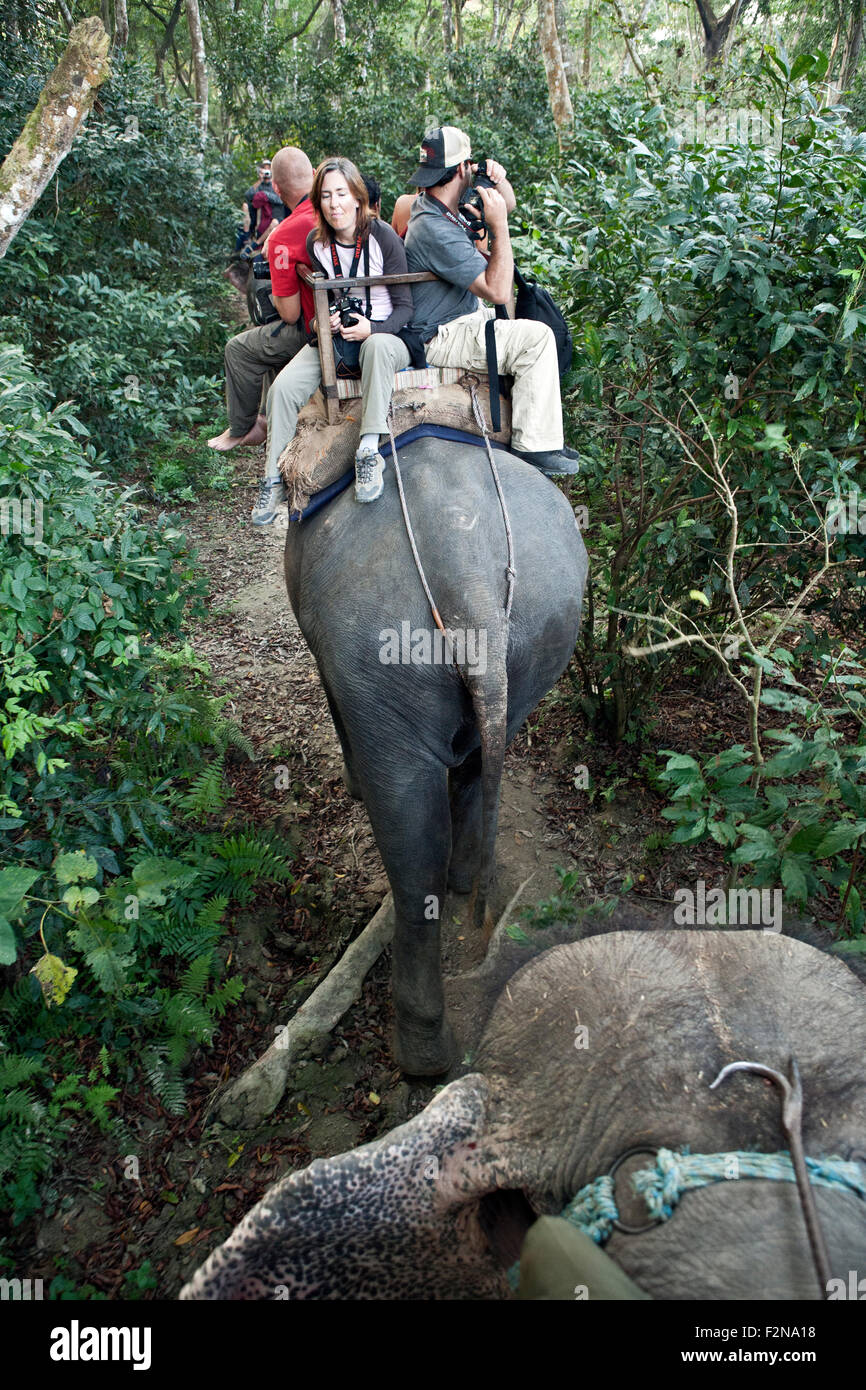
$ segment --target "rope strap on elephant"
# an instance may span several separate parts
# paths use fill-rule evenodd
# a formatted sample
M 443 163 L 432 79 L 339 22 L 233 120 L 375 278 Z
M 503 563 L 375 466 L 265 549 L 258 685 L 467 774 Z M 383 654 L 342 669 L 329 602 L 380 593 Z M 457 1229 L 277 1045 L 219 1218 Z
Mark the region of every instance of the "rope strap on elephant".
M 644 1198 L 651 1222 L 643 1230 L 670 1220 L 683 1194 L 716 1183 L 746 1179 L 795 1182 L 797 1178 L 788 1152 L 767 1154 L 739 1151 L 707 1155 L 661 1149 L 656 1152 L 654 1163 L 633 1173 L 631 1179 L 635 1191 Z M 600 1176 L 584 1186 L 562 1211 L 561 1216 L 602 1246 L 617 1229 L 635 1230 L 621 1225 L 615 1193 L 615 1171 Z M 866 1201 L 866 1167 L 860 1163 L 835 1157 L 816 1159 L 805 1157 L 812 1185 L 853 1193 Z M 508 1270 L 507 1277 L 512 1290 L 519 1288 L 519 1261 Z
M 653 1165 L 632 1174 L 633 1189 L 643 1197 L 651 1220 L 657 1223 L 669 1220 L 684 1193 L 715 1183 L 741 1179 L 761 1179 L 775 1181 L 796 1182 L 791 1156 L 784 1151 L 769 1155 L 741 1151 L 708 1155 L 681 1153 L 662 1148 L 658 1151 Z M 620 1219 L 614 1193 L 615 1175 L 605 1174 L 583 1187 L 561 1214 L 600 1245 L 608 1240 Z M 815 1185 L 854 1193 L 866 1201 L 866 1173 L 860 1164 L 835 1157 L 816 1159 L 806 1157 L 811 1182 Z
M 484 440 L 503 519 L 506 541 L 506 560 L 505 573 L 507 585 L 505 604 L 505 621 L 510 621 L 516 575 L 514 560 L 514 542 L 506 502 L 490 440 L 489 429 L 477 396 L 477 379 L 468 374 L 460 382 L 470 390 L 473 413 Z M 402 475 L 397 455 L 397 446 L 393 431 L 393 415 L 389 410 L 388 427 L 392 458 L 404 522 L 414 562 L 436 626 L 442 633 L 446 631 L 426 577 L 414 534 L 404 491 Z

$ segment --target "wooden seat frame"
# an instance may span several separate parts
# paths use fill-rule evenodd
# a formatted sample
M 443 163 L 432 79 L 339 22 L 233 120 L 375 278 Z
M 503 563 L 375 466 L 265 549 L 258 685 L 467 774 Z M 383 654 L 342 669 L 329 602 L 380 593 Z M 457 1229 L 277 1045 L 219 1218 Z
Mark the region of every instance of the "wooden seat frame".
M 298 277 L 313 290 L 316 334 L 322 373 L 322 385 L 328 424 L 335 424 L 340 419 L 336 367 L 330 322 L 329 291 L 381 285 L 411 284 L 434 280 L 438 278 L 431 272 L 412 272 L 380 276 L 361 276 L 330 278 L 321 272 L 313 272 L 307 265 L 297 265 Z

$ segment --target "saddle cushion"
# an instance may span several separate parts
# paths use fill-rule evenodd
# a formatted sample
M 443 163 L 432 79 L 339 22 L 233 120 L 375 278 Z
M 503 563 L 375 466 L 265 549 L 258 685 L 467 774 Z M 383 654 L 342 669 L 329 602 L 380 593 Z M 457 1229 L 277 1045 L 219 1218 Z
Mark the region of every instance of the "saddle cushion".
M 296 435 L 281 455 L 280 470 L 287 487 L 290 514 L 304 512 L 312 496 L 338 481 L 353 465 L 360 439 L 361 397 L 340 399 L 340 420 L 328 425 L 322 391 L 318 391 L 299 414 Z M 397 374 L 394 381 L 402 383 L 392 396 L 393 431 L 395 438 L 419 425 L 434 424 L 479 436 L 483 433 L 475 417 L 469 386 L 460 384 L 460 380 L 477 382 L 476 394 L 492 443 L 508 446 L 511 436 L 510 402 L 500 398 L 501 429 L 494 433 L 489 428 L 490 407 L 487 376 L 454 368 L 453 375 L 457 380 L 431 387 L 414 383 L 407 387 L 402 384 L 404 379 L 426 377 L 428 372 L 409 372 Z

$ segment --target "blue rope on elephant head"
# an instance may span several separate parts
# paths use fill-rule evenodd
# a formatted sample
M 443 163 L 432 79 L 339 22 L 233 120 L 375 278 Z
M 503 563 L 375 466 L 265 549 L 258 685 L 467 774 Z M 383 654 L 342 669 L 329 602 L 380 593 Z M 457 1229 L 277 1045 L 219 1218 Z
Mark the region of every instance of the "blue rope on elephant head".
M 745 1179 L 796 1182 L 791 1156 L 785 1151 L 769 1155 L 742 1151 L 705 1155 L 660 1148 L 656 1153 L 654 1162 L 630 1175 L 634 1189 L 645 1201 L 649 1217 L 658 1224 L 670 1219 L 681 1198 L 686 1192 L 716 1183 Z M 586 1184 L 566 1206 L 560 1215 L 602 1246 L 613 1233 L 619 1220 L 613 1173 L 607 1173 Z M 861 1163 L 834 1157 L 815 1159 L 807 1157 L 805 1161 L 812 1185 L 853 1193 L 866 1201 L 866 1169 Z M 507 1273 L 509 1283 L 515 1292 L 519 1284 L 519 1261 Z
M 744 1179 L 796 1182 L 791 1156 L 785 1151 L 770 1155 L 739 1151 L 710 1155 L 692 1154 L 662 1148 L 657 1151 L 654 1163 L 633 1173 L 631 1180 L 636 1192 L 644 1198 L 650 1218 L 662 1223 L 670 1218 L 684 1193 L 715 1183 Z M 590 1236 L 598 1244 L 603 1244 L 611 1235 L 619 1218 L 614 1192 L 614 1178 L 606 1174 L 583 1187 L 562 1212 L 562 1216 Z M 852 1192 L 866 1201 L 866 1173 L 860 1163 L 835 1157 L 816 1159 L 806 1157 L 810 1181 L 817 1186 Z

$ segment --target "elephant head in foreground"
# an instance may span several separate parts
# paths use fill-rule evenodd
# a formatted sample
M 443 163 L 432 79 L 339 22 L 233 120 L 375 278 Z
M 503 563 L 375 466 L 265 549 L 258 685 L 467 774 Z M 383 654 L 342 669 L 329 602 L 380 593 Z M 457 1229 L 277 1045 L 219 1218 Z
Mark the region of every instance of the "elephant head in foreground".
M 183 1299 L 497 1299 L 511 1296 L 507 1273 L 537 1215 L 557 1215 L 593 1180 L 608 1173 L 630 1149 L 671 1150 L 723 1158 L 723 1179 L 681 1194 L 668 1220 L 653 1226 L 627 1179 L 627 1167 L 646 1166 L 648 1157 L 633 1157 L 617 1173 L 613 1193 L 621 1222 L 645 1230 L 636 1235 L 613 1229 L 605 1253 L 645 1296 L 657 1299 L 813 1299 L 822 1296 L 795 1183 L 748 1176 L 752 1156 L 785 1151 L 777 1092 L 756 1074 L 737 1074 L 716 1090 L 709 1086 L 724 1066 L 747 1058 L 783 1072 L 793 1055 L 799 1064 L 803 1095 L 802 1139 L 807 1158 L 843 1160 L 849 1183 L 811 1187 L 834 1279 L 847 1280 L 866 1252 L 866 1079 L 866 990 L 845 965 L 805 943 L 762 931 L 615 931 L 548 949 L 509 977 L 490 957 L 480 969 L 498 992 L 473 1062 L 474 1071 L 446 1086 L 418 1116 L 379 1140 L 292 1174 L 276 1184 L 185 1286 Z
M 442 1075 L 453 1062 L 454 1042 L 445 1014 L 440 958 L 440 912 L 448 889 L 475 893 L 473 919 L 480 928 L 493 872 L 500 778 L 507 744 L 566 667 L 577 639 L 588 562 L 573 510 L 558 489 L 534 468 L 500 449 L 495 452 L 505 506 L 501 505 L 486 450 L 452 440 L 424 437 L 399 450 L 399 460 L 417 552 L 442 625 L 435 623 L 407 536 L 392 461 L 386 470 L 384 495 L 373 505 L 359 505 L 349 490 L 311 518 L 289 526 L 284 558 L 291 607 L 317 662 L 344 757 L 347 785 L 365 804 L 393 894 L 395 922 L 392 968 L 397 1063 L 411 1075 Z M 513 606 L 508 619 L 509 557 L 514 575 Z M 510 555 L 504 512 L 514 541 Z

